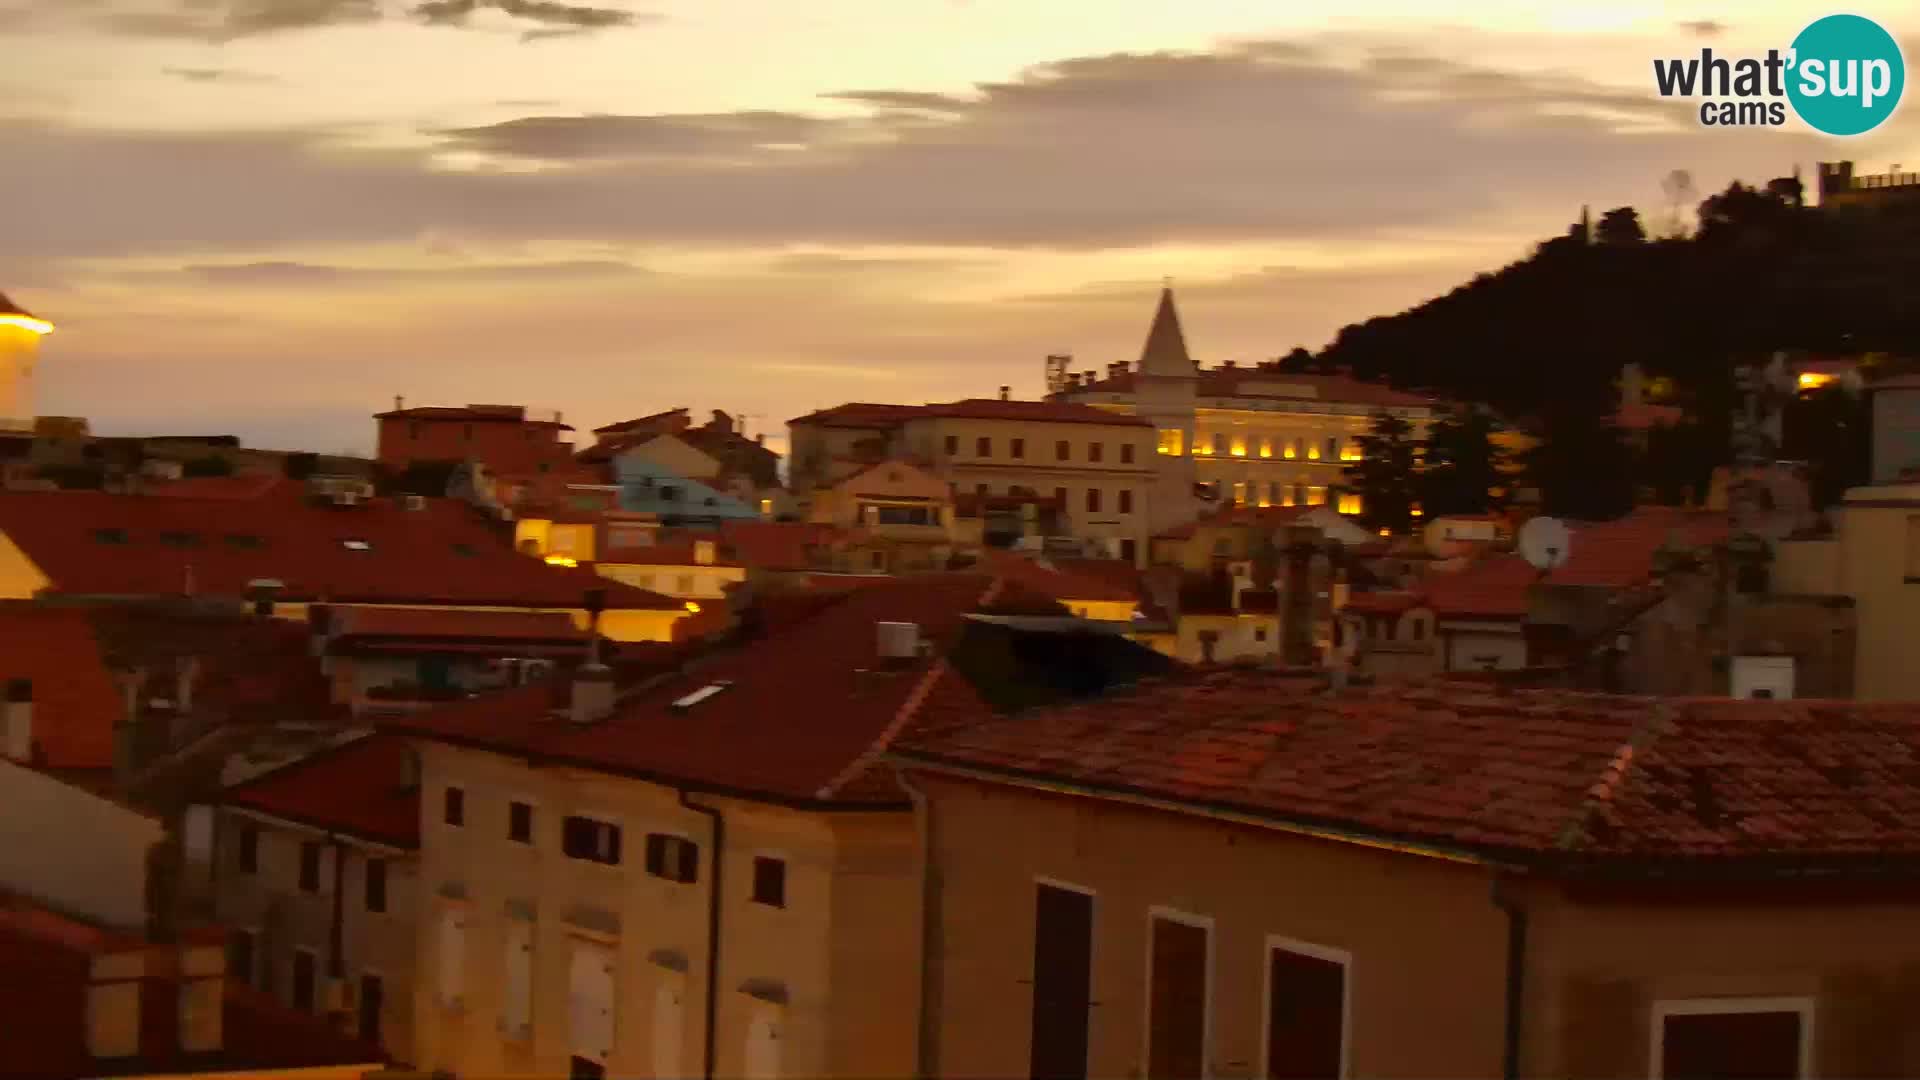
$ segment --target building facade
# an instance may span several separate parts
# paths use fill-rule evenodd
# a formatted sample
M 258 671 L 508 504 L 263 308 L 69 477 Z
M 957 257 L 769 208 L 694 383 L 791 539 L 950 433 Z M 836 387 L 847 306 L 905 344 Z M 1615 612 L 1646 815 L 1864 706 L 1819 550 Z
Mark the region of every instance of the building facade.
M 0 293 L 0 433 L 33 433 L 36 413 L 33 392 L 34 371 L 41 339 L 53 330 L 52 324 L 31 314 Z
M 564 434 L 575 430 L 561 421 L 560 414 L 537 415 L 520 405 L 469 405 L 462 407 L 407 407 L 397 398 L 393 410 L 377 414 L 377 458 L 383 465 L 400 469 L 420 462 L 433 464 L 478 461 L 501 473 L 532 473 L 568 467 L 572 460 L 572 446 Z

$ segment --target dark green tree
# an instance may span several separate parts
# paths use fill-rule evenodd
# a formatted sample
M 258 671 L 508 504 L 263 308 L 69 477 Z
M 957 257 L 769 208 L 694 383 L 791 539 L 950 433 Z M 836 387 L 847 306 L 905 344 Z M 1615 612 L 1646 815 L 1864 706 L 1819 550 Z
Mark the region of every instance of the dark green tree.
M 186 477 L 216 477 L 233 475 L 233 464 L 226 458 L 213 453 L 188 460 L 182 464 L 182 475 Z
M 1613 417 L 1611 408 L 1595 409 L 1591 396 L 1579 396 L 1550 410 L 1543 417 L 1542 442 L 1524 456 L 1526 481 L 1539 490 L 1544 514 L 1584 521 L 1612 520 L 1629 512 L 1634 504 L 1635 485 L 1633 455 Z
M 1631 205 L 1608 210 L 1600 219 L 1595 228 L 1595 239 L 1598 244 L 1610 246 L 1627 246 L 1645 243 L 1646 234 L 1636 210 Z
M 1429 516 L 1447 514 L 1483 514 L 1504 506 L 1506 454 L 1492 439 L 1500 427 L 1489 411 L 1466 405 L 1445 411 L 1430 424 L 1423 446 L 1423 467 L 1416 486 L 1423 511 Z
M 1279 360 L 1280 369 L 1291 372 L 1308 372 L 1316 369 L 1316 359 L 1313 353 L 1301 346 L 1296 346 Z
M 1782 417 L 1782 457 L 1808 463 L 1811 493 L 1816 507 L 1826 507 L 1838 502 L 1846 489 L 1868 483 L 1871 457 L 1870 438 L 1871 413 L 1866 399 L 1838 382 L 1800 395 L 1786 407 Z
M 1400 417 L 1384 410 L 1375 415 L 1368 433 L 1357 437 L 1362 454 L 1361 460 L 1344 467 L 1345 489 L 1360 495 L 1362 502 L 1361 520 L 1372 528 L 1386 528 L 1398 533 L 1408 531 L 1411 521 L 1411 510 L 1418 497 L 1418 446 L 1410 424 Z

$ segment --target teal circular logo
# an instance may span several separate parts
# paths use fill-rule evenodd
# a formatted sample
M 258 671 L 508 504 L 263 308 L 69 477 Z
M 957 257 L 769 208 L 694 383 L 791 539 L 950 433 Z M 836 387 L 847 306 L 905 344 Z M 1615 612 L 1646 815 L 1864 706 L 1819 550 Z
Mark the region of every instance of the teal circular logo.
M 1904 87 L 1904 60 L 1896 40 L 1877 23 L 1858 15 L 1840 14 L 1820 18 L 1803 29 L 1792 43 L 1787 94 L 1797 114 L 1810 126 L 1829 135 L 1850 136 L 1870 131 L 1889 118 L 1900 100 Z

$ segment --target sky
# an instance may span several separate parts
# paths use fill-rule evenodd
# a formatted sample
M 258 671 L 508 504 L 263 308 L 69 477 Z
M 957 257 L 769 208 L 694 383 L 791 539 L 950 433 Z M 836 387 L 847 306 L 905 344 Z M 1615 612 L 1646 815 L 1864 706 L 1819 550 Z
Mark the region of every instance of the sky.
M 1663 179 L 1686 169 L 1696 196 L 1846 157 L 1868 173 L 1920 159 L 1920 104 L 1908 103 L 1874 134 L 1836 141 L 1802 128 L 1703 129 L 1689 106 L 1654 96 L 1652 59 L 1780 48 L 1826 8 L 1807 3 L 1435 3 L 1371 0 L 1315 5 L 1258 0 L 0 0 L 0 290 L 60 328 L 42 344 L 39 412 L 89 417 L 100 433 L 238 433 L 252 446 L 367 452 L 375 413 L 403 395 L 409 404 L 527 403 L 587 428 L 676 406 L 728 410 L 780 447 L 787 418 L 847 400 L 920 401 L 1041 392 L 1044 356 L 1067 351 L 1080 369 L 1137 357 L 1160 285 L 1172 281 L 1197 360 L 1251 362 L 1327 343 L 1342 325 L 1401 310 L 1519 257 L 1590 208 L 1637 205 L 1652 226 L 1675 218 Z M 1903 4 L 1850 4 L 1894 33 L 1915 57 L 1920 15 Z

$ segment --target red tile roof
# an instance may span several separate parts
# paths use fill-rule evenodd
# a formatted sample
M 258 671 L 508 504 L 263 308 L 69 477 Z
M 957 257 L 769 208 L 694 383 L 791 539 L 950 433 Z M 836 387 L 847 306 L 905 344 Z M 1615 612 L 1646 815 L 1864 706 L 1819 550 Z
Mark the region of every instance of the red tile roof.
M 1574 869 L 1652 861 L 1679 873 L 1735 862 L 1752 867 L 1813 860 L 1868 870 L 1920 851 L 1920 704 L 1633 698 L 1557 691 L 1491 690 L 1455 684 L 1354 689 L 1329 697 L 1315 680 L 1256 669 L 1152 683 L 1102 700 L 912 736 L 893 751 L 897 761 L 966 770 L 1014 784 L 1032 781 L 1069 784 L 1090 794 L 1146 795 L 1202 810 L 1228 810 L 1293 826 Z
M 223 476 L 191 477 L 156 485 L 147 489 L 146 493 L 155 496 L 247 500 L 261 497 L 274 491 L 284 481 L 281 476 L 271 473 L 254 472 Z
M 1058 601 L 1108 602 L 1139 601 L 1140 593 L 1137 587 L 1129 587 L 1098 571 L 1088 574 L 1069 572 L 1056 560 L 1039 561 L 1022 554 L 989 548 L 980 552 L 983 566 L 1000 577 Z M 1083 559 L 1074 562 L 1082 564 L 1104 561 Z
M 670 598 L 611 582 L 586 569 L 550 566 L 512 551 L 507 539 L 470 507 L 450 499 L 427 499 L 422 510 L 408 510 L 395 501 L 378 499 L 350 508 L 306 500 L 298 484 L 287 483 L 266 495 L 251 500 L 171 498 L 91 492 L 0 492 L 0 528 L 52 581 L 49 594 L 134 597 L 195 595 L 241 597 L 254 579 L 283 581 L 282 600 L 470 606 L 579 607 L 590 589 L 604 589 L 609 608 L 672 609 L 680 604 Z
M 1617 521 L 1598 523 L 1570 523 L 1573 538 L 1567 563 L 1544 576 L 1516 554 L 1492 555 L 1460 571 L 1437 573 L 1428 576 L 1418 588 L 1439 616 L 1446 618 L 1519 619 L 1528 611 L 1528 591 L 1534 584 L 1579 585 L 1624 589 L 1643 585 L 1652 578 L 1656 553 L 1672 540 L 1688 548 L 1711 547 L 1731 536 L 1731 521 L 1724 513 L 1646 506 Z
M 997 583 L 985 575 L 962 573 L 897 578 L 883 584 L 810 598 L 811 612 L 798 611 L 783 626 L 765 626 L 760 637 L 704 657 L 681 673 L 622 695 L 614 716 L 580 727 L 552 717 L 557 704 L 551 688 L 542 686 L 460 702 L 389 721 L 393 730 L 466 745 L 617 773 L 804 804 L 882 801 L 897 805 L 903 796 L 884 785 L 845 788 L 950 673 L 940 656 L 957 640 L 966 614 L 987 604 Z M 914 622 L 934 648 L 934 655 L 888 668 L 877 656 L 877 622 Z M 947 708 L 985 708 L 970 689 L 961 685 L 942 688 Z M 702 688 L 723 683 L 729 687 L 682 713 L 672 703 Z
M 227 804 L 259 812 L 307 826 L 337 832 L 395 847 L 416 850 L 419 846 L 420 794 L 418 786 L 405 786 L 407 757 L 412 751 L 404 737 L 376 734 L 319 752 L 273 770 L 227 790 L 222 797 Z
M 407 638 L 470 639 L 485 641 L 586 641 L 588 635 L 576 627 L 572 618 L 563 612 L 483 611 L 342 606 L 333 607 L 333 634 L 338 638 L 394 637 Z
M 1422 597 L 1417 593 L 1405 591 L 1354 591 L 1349 593 L 1342 611 L 1364 614 L 1397 615 L 1422 604 Z
M 728 521 L 720 525 L 720 536 L 739 562 L 753 569 L 772 572 L 810 570 L 816 565 L 808 553 L 811 548 L 830 545 L 846 535 L 845 531 L 831 524 L 794 522 Z
M 890 428 L 918 418 L 945 418 L 1065 423 L 1085 423 L 1124 427 L 1150 427 L 1147 420 L 1105 409 L 1062 401 L 1014 401 L 995 399 L 964 399 L 955 402 L 908 405 L 866 403 L 850 403 L 789 420 L 789 424 L 870 428 Z
M 685 406 L 594 428 L 592 433 L 599 435 L 623 433 L 640 429 L 676 431 L 690 424 L 689 411 Z
M 15 679 L 29 679 L 34 700 L 33 723 L 34 763 L 56 770 L 92 770 L 113 767 L 113 730 L 125 710 L 120 695 L 102 656 L 102 650 L 86 609 L 0 604 L 0 687 Z
M 1376 407 L 1433 407 L 1438 403 L 1432 398 L 1401 391 L 1382 384 L 1364 382 L 1347 375 L 1300 374 L 1243 367 L 1215 367 L 1200 370 L 1196 392 L 1202 398 L 1245 397 L 1326 402 Z M 1129 395 L 1136 392 L 1138 373 L 1131 371 L 1082 385 L 1058 396 L 1068 399 L 1087 393 Z

